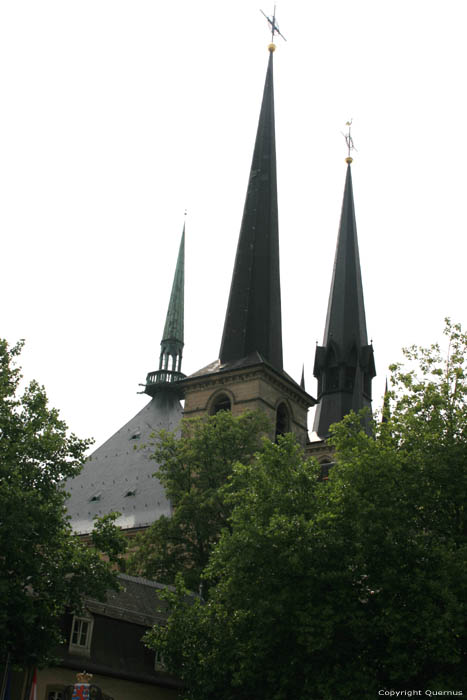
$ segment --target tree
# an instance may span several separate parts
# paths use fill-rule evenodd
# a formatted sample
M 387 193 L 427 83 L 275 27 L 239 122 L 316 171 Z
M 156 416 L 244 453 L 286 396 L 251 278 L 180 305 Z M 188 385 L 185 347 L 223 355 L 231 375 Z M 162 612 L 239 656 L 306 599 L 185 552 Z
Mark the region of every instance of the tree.
M 135 551 L 127 565 L 127 570 L 139 575 L 143 575 L 163 583 L 173 583 L 177 573 L 181 573 L 187 586 L 192 590 L 198 590 L 201 573 L 207 564 L 212 548 L 219 538 L 221 530 L 229 527 L 230 505 L 225 501 L 223 488 L 233 472 L 233 466 L 237 461 L 249 463 L 256 451 L 261 449 L 260 434 L 269 428 L 269 423 L 263 413 L 248 412 L 237 418 L 227 411 L 222 411 L 205 419 L 183 419 L 180 436 L 164 431 L 160 433 L 154 457 L 159 465 L 157 474 L 174 509 L 171 517 L 163 516 L 153 523 L 137 540 Z
M 33 380 L 21 395 L 19 388 L 21 374 L 15 362 L 21 350 L 22 342 L 10 348 L 5 340 L 0 340 L 0 651 L 0 660 L 8 659 L 17 666 L 42 665 L 47 662 L 60 638 L 58 619 L 66 608 L 80 609 L 83 594 L 103 598 L 107 589 L 117 587 L 116 576 L 110 564 L 101 559 L 99 550 L 105 551 L 111 562 L 118 562 L 124 546 L 113 524 L 114 516 L 107 516 L 98 523 L 93 534 L 94 546 L 85 546 L 72 533 L 65 511 L 66 495 L 63 486 L 64 480 L 77 474 L 81 468 L 85 451 L 90 442 L 68 434 L 66 425 L 60 418 L 57 410 L 49 407 L 44 389 Z
M 461 691 L 467 684 L 467 521 L 466 512 L 467 478 L 466 335 L 448 322 L 445 330 L 450 344 L 444 357 L 437 345 L 427 349 L 411 348 L 405 354 L 413 367 L 393 366 L 392 416 L 384 423 L 374 423 L 372 437 L 362 431 L 361 417 L 351 414 L 334 428 L 335 462 L 328 481 L 319 481 L 319 466 L 306 458 L 290 436 L 271 444 L 249 465 L 237 465 L 225 493 L 232 510 L 229 529 L 225 529 L 204 573 L 210 586 L 207 598 L 187 604 L 181 582 L 177 593 L 168 594 L 172 611 L 166 626 L 153 628 L 146 643 L 161 650 L 171 671 L 179 673 L 187 686 L 186 697 L 193 700 L 258 698 L 316 700 L 356 697 L 370 700 L 383 690 L 431 689 Z

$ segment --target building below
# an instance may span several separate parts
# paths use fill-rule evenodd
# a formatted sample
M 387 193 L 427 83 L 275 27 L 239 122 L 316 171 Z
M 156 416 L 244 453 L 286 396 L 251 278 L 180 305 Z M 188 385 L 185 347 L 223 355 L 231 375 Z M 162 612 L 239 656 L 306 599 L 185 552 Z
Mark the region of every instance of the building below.
M 167 605 L 158 594 L 167 587 L 145 579 L 122 574 L 118 576 L 121 590 L 109 592 L 105 603 L 88 598 L 83 601 L 83 610 L 76 614 L 68 613 L 61 618 L 61 629 L 64 642 L 55 652 L 59 663 L 35 672 L 36 700 L 72 700 L 71 688 L 77 681 L 77 675 L 85 671 L 93 676 L 86 681 L 95 687 L 95 695 L 91 694 L 91 698 L 109 700 L 176 700 L 182 687 L 179 681 L 165 672 L 162 659 L 144 645 L 142 639 L 145 632 L 157 623 L 166 621 Z M 16 672 L 11 679 L 10 694 L 12 700 L 21 700 L 32 679 L 27 674 Z

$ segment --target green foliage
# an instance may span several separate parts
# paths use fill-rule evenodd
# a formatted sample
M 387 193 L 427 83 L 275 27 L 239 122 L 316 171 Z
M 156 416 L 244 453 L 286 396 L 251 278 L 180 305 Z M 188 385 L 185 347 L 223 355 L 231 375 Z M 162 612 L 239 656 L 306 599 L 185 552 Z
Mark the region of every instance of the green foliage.
M 319 466 L 305 457 L 289 435 L 274 445 L 269 442 L 251 464 L 237 464 L 224 496 L 231 509 L 230 528 L 225 528 L 204 572 L 209 588 L 207 599 L 187 602 L 185 590 L 171 595 L 172 613 L 166 627 L 155 627 L 146 643 L 161 650 L 170 670 L 184 678 L 190 700 L 272 699 L 333 700 L 354 697 L 371 700 L 383 689 L 462 690 L 467 684 L 467 524 L 465 507 L 467 492 L 466 336 L 457 325 L 446 324 L 449 347 L 444 355 L 436 345 L 427 349 L 411 348 L 405 352 L 410 368 L 394 365 L 391 416 L 385 423 L 374 424 L 372 437 L 363 432 L 361 417 L 351 414 L 333 429 L 336 462 L 326 483 L 319 480 Z
M 183 419 L 181 436 L 165 432 L 160 433 L 154 457 L 159 466 L 157 474 L 173 507 L 173 513 L 170 518 L 162 517 L 140 536 L 134 553 L 127 563 L 127 570 L 138 575 L 143 575 L 163 583 L 173 583 L 177 573 L 182 573 L 185 584 L 192 590 L 198 590 L 201 573 L 208 562 L 212 548 L 218 540 L 222 528 L 229 527 L 230 506 L 225 500 L 223 487 L 232 473 L 234 464 L 239 461 L 248 463 L 255 452 L 261 448 L 260 434 L 270 428 L 264 414 L 250 412 L 234 418 L 230 412 L 222 411 L 205 419 Z
M 81 468 L 85 451 L 90 442 L 68 434 L 66 425 L 60 418 L 57 410 L 49 407 L 44 389 L 34 381 L 19 394 L 20 371 L 14 364 L 23 344 L 9 348 L 7 341 L 0 340 L 0 649 L 0 658 L 5 658 L 9 652 L 13 663 L 20 666 L 45 664 L 59 640 L 58 617 L 68 607 L 79 609 L 84 594 L 102 597 L 109 587 L 116 587 L 116 578 L 109 565 L 103 561 L 96 547 L 88 547 L 73 536 L 65 512 L 66 494 L 62 485 L 64 480 L 77 474 Z M 121 551 L 121 541 L 110 516 L 97 525 L 95 535 L 98 546 L 115 560 Z

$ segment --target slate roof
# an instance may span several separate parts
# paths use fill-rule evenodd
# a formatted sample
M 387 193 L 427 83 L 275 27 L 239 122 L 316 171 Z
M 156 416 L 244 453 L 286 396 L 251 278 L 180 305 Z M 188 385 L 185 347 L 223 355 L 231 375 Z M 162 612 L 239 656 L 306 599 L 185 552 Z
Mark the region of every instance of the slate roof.
M 142 577 L 137 577 L 119 573 L 118 578 L 122 590 L 108 592 L 105 602 L 90 598 L 86 598 L 85 607 L 92 612 L 115 619 L 121 619 L 138 624 L 152 626 L 157 623 L 163 623 L 167 620 L 168 606 L 167 602 L 159 598 L 159 593 L 165 589 L 175 590 L 173 586 L 167 586 Z
M 170 515 L 171 506 L 158 479 L 152 476 L 157 469 L 157 464 L 151 457 L 154 451 L 154 433 L 164 429 L 171 431 L 177 430 L 182 414 L 182 407 L 175 395 L 169 391 L 160 391 L 144 408 L 91 455 L 86 462 L 81 474 L 65 483 L 65 488 L 70 494 L 67 507 L 73 529 L 78 534 L 87 534 L 93 529 L 93 517 L 116 511 L 122 513 L 116 522 L 123 530 L 148 526 L 162 515 Z

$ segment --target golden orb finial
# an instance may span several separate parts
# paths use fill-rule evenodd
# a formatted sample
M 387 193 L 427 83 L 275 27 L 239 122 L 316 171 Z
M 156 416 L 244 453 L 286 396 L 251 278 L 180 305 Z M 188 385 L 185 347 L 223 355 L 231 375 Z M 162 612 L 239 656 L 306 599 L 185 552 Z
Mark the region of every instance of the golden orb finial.
M 345 162 L 350 165 L 353 161 L 353 158 L 349 156 L 345 159 Z
M 268 48 L 269 52 L 273 53 L 276 49 L 276 45 L 273 43 L 272 43 L 268 45 Z

